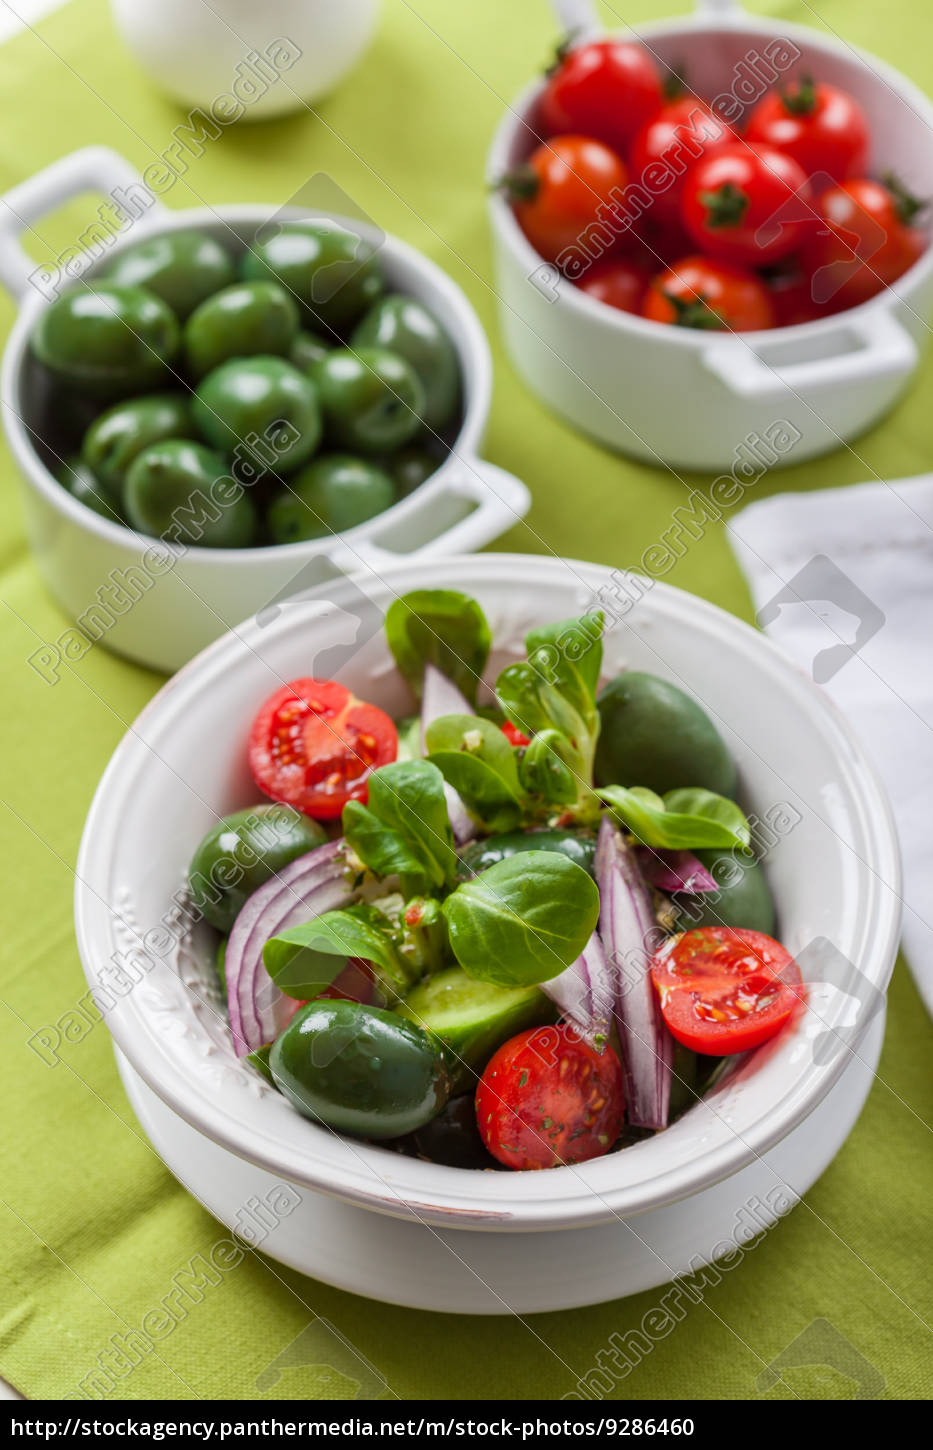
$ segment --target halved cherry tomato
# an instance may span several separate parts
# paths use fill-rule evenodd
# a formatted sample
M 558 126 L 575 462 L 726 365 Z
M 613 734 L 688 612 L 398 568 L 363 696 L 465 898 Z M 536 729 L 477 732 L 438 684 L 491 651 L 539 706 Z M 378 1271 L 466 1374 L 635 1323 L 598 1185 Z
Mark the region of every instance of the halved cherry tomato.
M 685 178 L 699 160 L 716 155 L 737 139 L 734 130 L 704 104 L 692 97 L 683 97 L 665 106 L 634 138 L 629 159 L 634 184 L 643 188 L 652 197 L 650 215 L 664 221 L 676 221 L 679 217 L 680 202 Z
M 502 177 L 501 186 L 513 202 L 516 218 L 529 241 L 545 260 L 556 262 L 563 253 L 579 247 L 588 229 L 601 222 L 611 233 L 613 214 L 619 207 L 627 181 L 627 170 L 621 159 L 605 145 L 586 136 L 562 135 L 535 149 L 526 163 Z
M 551 72 L 539 102 L 539 122 L 547 135 L 575 132 L 594 138 L 623 153 L 636 132 L 660 110 L 663 100 L 662 76 L 646 48 L 630 42 L 608 39 L 582 44 L 559 54 L 558 62 Z
M 301 678 L 282 687 L 263 704 L 251 728 L 248 751 L 249 766 L 256 784 L 271 798 L 293 805 L 315 819 L 337 818 L 348 800 L 366 800 L 369 778 L 374 769 L 397 759 L 397 732 L 393 721 L 380 709 L 357 698 L 338 682 Z
M 803 999 L 802 977 L 796 962 L 781 944 L 761 932 L 727 927 L 703 927 L 669 938 L 654 956 L 651 971 L 665 1023 L 676 1040 L 697 1053 L 716 1056 L 748 1051 L 774 1035 L 785 1023 L 795 1005 Z
M 751 272 L 700 256 L 690 256 L 683 259 L 653 280 L 645 296 L 641 315 L 657 322 L 701 329 L 743 331 L 767 329 L 774 325 L 774 313 L 765 284 Z
M 749 142 L 769 145 L 792 157 L 809 177 L 827 176 L 838 182 L 859 174 L 865 168 L 870 144 L 869 126 L 862 107 L 846 92 L 823 82 L 816 83 L 808 76 L 767 93 L 751 113 L 745 134 Z
M 753 148 L 743 142 L 724 147 L 718 155 L 699 161 L 686 177 L 682 199 L 682 219 L 694 242 L 710 255 L 735 264 L 762 267 L 798 249 L 808 224 L 812 225 L 814 216 L 806 174 L 796 161 L 770 146 Z
M 807 238 L 804 250 L 805 261 L 812 274 L 812 292 L 817 301 L 832 302 L 835 308 L 854 306 L 867 300 L 898 279 L 925 250 L 930 242 L 926 234 L 910 224 L 924 205 L 908 193 L 892 176 L 884 183 L 865 178 L 855 179 L 825 192 L 817 203 L 820 220 Z
M 577 284 L 579 288 L 598 301 L 620 310 L 636 314 L 640 312 L 645 292 L 651 278 L 651 270 L 643 264 L 627 258 L 601 260 L 590 266 Z
M 501 727 L 502 731 L 512 746 L 519 747 L 527 746 L 530 742 L 530 738 L 510 721 L 506 720 Z
M 509 1040 L 492 1056 L 480 1080 L 476 1095 L 477 1123 L 486 1148 L 500 1162 L 513 1169 L 546 1168 L 585 1161 L 608 1152 L 618 1138 L 623 1122 L 623 1075 L 619 1059 L 609 1046 L 599 1053 L 569 1025 L 532 1028 Z

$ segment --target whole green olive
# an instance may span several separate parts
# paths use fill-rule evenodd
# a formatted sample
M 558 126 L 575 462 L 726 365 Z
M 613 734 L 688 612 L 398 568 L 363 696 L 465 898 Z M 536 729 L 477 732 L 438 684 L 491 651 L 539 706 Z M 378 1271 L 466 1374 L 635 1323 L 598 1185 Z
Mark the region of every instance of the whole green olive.
M 316 391 L 310 380 L 282 358 L 260 356 L 247 359 L 231 359 L 204 377 L 195 394 L 192 409 L 195 423 L 207 443 L 230 454 L 240 445 L 276 473 L 291 471 L 312 455 L 322 437 L 321 414 Z
M 291 363 L 301 371 L 309 374 L 314 365 L 330 351 L 335 344 L 327 341 L 318 334 L 308 330 L 300 330 L 293 340 L 288 356 Z
M 322 537 L 350 529 L 383 512 L 396 500 L 396 489 L 391 477 L 381 468 L 368 460 L 345 454 L 334 453 L 320 456 L 305 466 L 289 479 L 289 485 L 270 504 L 267 516 L 268 529 L 275 543 L 287 543 Z
M 124 484 L 123 505 L 129 522 L 142 532 L 184 544 L 224 548 L 242 548 L 252 544 L 256 529 L 255 509 L 247 492 L 230 475 L 225 457 L 199 443 L 186 440 L 165 440 L 144 450 L 131 465 Z
M 602 785 L 644 786 L 659 794 L 682 787 L 699 787 L 730 797 L 736 786 L 736 769 L 725 744 L 712 721 L 698 703 L 684 691 L 657 676 L 637 671 L 623 671 L 607 684 L 599 696 L 600 731 L 595 758 L 596 779 Z
M 185 320 L 204 299 L 235 282 L 235 264 L 225 248 L 207 233 L 195 231 L 179 231 L 167 233 L 140 241 L 122 251 L 107 270 L 107 280 L 118 286 L 143 286 L 163 300 L 181 321 Z
M 355 352 L 348 349 L 335 349 L 313 367 L 311 375 L 319 393 L 326 436 L 339 447 L 369 455 L 392 451 L 410 440 L 421 428 L 420 414 L 423 406 L 424 392 L 416 373 L 404 359 L 383 349 L 362 348 Z
M 349 1001 L 317 999 L 300 1009 L 273 1045 L 269 1059 L 273 1080 L 300 1113 L 339 1132 L 376 1139 L 399 1137 L 424 1125 L 445 1106 L 451 1086 L 441 1051 L 427 1033 L 395 1013 Z
M 775 909 L 772 896 L 760 864 L 743 852 L 703 850 L 696 853 L 720 887 L 718 891 L 677 898 L 680 914 L 678 922 L 678 930 L 691 930 L 695 927 L 725 925 L 774 935 Z
M 101 414 L 86 432 L 82 446 L 82 458 L 97 478 L 109 486 L 117 498 L 120 494 L 128 469 L 140 452 L 152 444 L 170 438 L 195 437 L 188 395 L 181 393 L 157 393 L 122 401 Z
M 98 479 L 79 455 L 61 462 L 55 469 L 55 476 L 60 484 L 77 500 L 95 512 L 115 523 L 123 524 L 118 497 L 110 488 Z
M 335 222 L 322 220 L 282 224 L 271 236 L 263 237 L 261 233 L 244 255 L 241 270 L 245 280 L 270 279 L 280 281 L 299 303 L 307 316 L 317 322 L 326 334 L 329 329 L 341 330 L 352 324 L 383 291 L 383 276 L 372 244 Z
M 101 284 L 93 288 L 78 288 L 62 295 L 42 312 L 31 336 L 31 346 L 38 359 L 67 385 L 90 396 L 107 399 L 150 390 L 165 381 L 167 366 L 178 353 L 180 334 L 177 318 L 161 299 L 141 288 Z
M 189 895 L 208 922 L 222 931 L 229 932 L 240 910 L 250 895 L 291 861 L 323 844 L 328 839 L 322 826 L 285 804 L 264 802 L 239 811 L 223 818 L 208 831 L 195 850 L 188 872 Z
M 379 299 L 356 326 L 351 337 L 351 345 L 355 350 L 366 346 L 384 348 L 404 358 L 416 372 L 424 390 L 425 399 L 420 415 L 427 428 L 434 432 L 442 432 L 460 411 L 461 381 L 459 360 L 452 341 L 433 313 L 417 299 L 394 292 Z
M 291 297 L 276 282 L 259 281 L 235 284 L 211 296 L 198 306 L 189 318 L 184 329 L 185 360 L 190 375 L 198 380 L 230 358 L 269 355 L 287 356 L 298 333 L 299 321 L 297 308 Z
M 422 484 L 440 467 L 441 460 L 425 449 L 413 443 L 389 457 L 385 465 L 395 482 L 401 497 L 406 497 Z

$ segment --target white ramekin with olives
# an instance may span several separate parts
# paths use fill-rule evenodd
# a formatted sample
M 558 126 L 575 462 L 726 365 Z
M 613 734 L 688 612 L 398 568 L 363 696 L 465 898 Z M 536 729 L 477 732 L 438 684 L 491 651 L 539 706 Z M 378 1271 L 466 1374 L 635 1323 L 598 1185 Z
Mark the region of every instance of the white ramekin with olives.
M 0 275 L 22 304 L 3 359 L 2 394 L 6 435 L 22 475 L 29 536 L 46 584 L 75 623 L 44 647 L 41 665 L 49 674 L 97 642 L 158 669 L 175 669 L 228 627 L 324 579 L 405 556 L 470 551 L 488 542 L 524 515 L 530 498 L 522 482 L 478 457 L 490 405 L 491 371 L 487 340 L 464 293 L 430 260 L 369 224 L 251 206 L 169 212 L 156 200 L 108 246 L 70 257 L 54 283 L 38 282 L 17 236 L 70 196 L 91 189 L 107 194 L 134 177 L 125 160 L 101 147 L 69 155 L 11 192 L 0 227 Z

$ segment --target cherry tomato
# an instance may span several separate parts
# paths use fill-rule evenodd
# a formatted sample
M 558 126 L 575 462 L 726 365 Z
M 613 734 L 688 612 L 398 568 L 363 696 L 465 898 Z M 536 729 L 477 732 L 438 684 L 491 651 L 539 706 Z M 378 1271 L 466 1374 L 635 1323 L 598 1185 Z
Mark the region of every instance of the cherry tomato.
M 317 819 L 337 818 L 348 800 L 366 800 L 369 777 L 374 769 L 397 759 L 397 733 L 393 721 L 380 709 L 357 698 L 338 682 L 301 678 L 284 686 L 264 702 L 251 727 L 248 751 L 249 766 L 257 786 L 271 798 L 290 804 Z
M 557 65 L 550 74 L 539 102 L 539 121 L 547 135 L 575 132 L 594 138 L 623 153 L 634 136 L 661 108 L 663 101 L 662 81 L 658 68 L 645 47 L 630 42 L 608 39 L 583 44 L 560 55 Z
M 682 201 L 682 220 L 695 242 L 713 257 L 758 268 L 787 255 L 798 248 L 809 220 L 812 225 L 813 211 L 809 204 L 809 186 L 806 175 L 796 161 L 771 147 L 750 148 L 743 142 L 724 147 L 718 155 L 698 161 L 685 180 Z
M 665 1023 L 676 1040 L 701 1055 L 724 1055 L 747 1051 L 773 1036 L 784 1025 L 796 1003 L 803 1000 L 802 976 L 795 961 L 782 945 L 761 932 L 727 927 L 703 927 L 669 938 L 654 956 L 651 971 Z
M 611 307 L 631 313 L 640 313 L 646 289 L 651 279 L 651 272 L 648 266 L 630 259 L 610 259 L 594 263 L 578 282 L 579 288 L 595 299 Z
M 600 1054 L 569 1025 L 532 1028 L 509 1040 L 492 1056 L 480 1080 L 476 1095 L 477 1123 L 486 1148 L 500 1162 L 513 1169 L 545 1168 L 580 1162 L 605 1154 L 617 1140 L 623 1123 L 623 1075 L 619 1059 L 608 1046 Z
M 850 95 L 834 86 L 804 77 L 798 81 L 769 92 L 752 111 L 745 134 L 748 142 L 765 144 L 778 149 L 794 159 L 810 178 L 825 174 L 837 182 L 859 174 L 867 163 L 870 139 L 867 119 L 861 107 Z
M 773 308 L 776 327 L 796 325 L 830 315 L 834 309 L 830 303 L 822 303 L 814 300 L 811 274 L 801 258 L 792 256 L 766 270 L 762 276 Z
M 877 294 L 899 278 L 927 248 L 928 236 L 910 223 L 924 205 L 911 196 L 892 176 L 885 183 L 857 178 L 825 192 L 818 201 L 819 222 L 807 239 L 804 250 L 805 261 L 812 274 L 812 294 L 817 301 L 832 303 L 835 308 L 854 306 Z
M 650 215 L 664 221 L 677 221 L 685 177 L 700 159 L 709 159 L 737 140 L 735 132 L 703 103 L 691 97 L 683 97 L 663 107 L 659 114 L 638 132 L 632 144 L 630 162 L 633 182 L 646 190 L 652 198 Z M 669 176 L 674 176 L 673 182 L 662 189 Z
M 654 278 L 647 291 L 642 309 L 643 316 L 657 322 L 701 329 L 743 331 L 767 329 L 774 325 L 774 313 L 766 285 L 752 272 L 700 256 L 689 256 L 679 261 L 669 270 Z
M 531 244 L 546 260 L 554 262 L 566 251 L 579 245 L 581 238 L 594 223 L 609 219 L 618 206 L 627 182 L 627 169 L 618 156 L 601 143 L 585 136 L 563 135 L 537 148 L 525 164 L 503 178 L 502 186 L 513 201 L 515 213 L 521 227 Z
M 511 745 L 517 747 L 522 747 L 527 746 L 530 742 L 530 738 L 510 721 L 506 720 L 501 727 L 503 732 Z

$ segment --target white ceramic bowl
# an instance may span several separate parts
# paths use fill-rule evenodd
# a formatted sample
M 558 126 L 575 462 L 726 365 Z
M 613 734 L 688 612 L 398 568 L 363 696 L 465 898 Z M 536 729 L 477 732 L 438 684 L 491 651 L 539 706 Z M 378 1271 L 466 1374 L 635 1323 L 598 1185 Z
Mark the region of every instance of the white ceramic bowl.
M 176 561 L 169 570 L 144 569 L 149 586 L 135 586 L 136 602 L 113 617 L 101 636 L 107 647 L 158 669 L 172 671 L 233 625 L 283 595 L 357 568 L 380 569 L 397 558 L 470 551 L 491 541 L 525 515 L 531 499 L 525 484 L 479 456 L 490 404 L 491 366 L 487 339 L 465 295 L 439 267 L 405 243 L 358 221 L 346 222 L 376 246 L 391 286 L 423 300 L 440 319 L 457 348 L 463 377 L 463 422 L 448 457 L 424 485 L 377 517 L 338 536 L 295 544 L 238 550 L 158 547 Z M 4 430 L 21 475 L 28 533 L 44 581 L 63 608 L 80 622 L 113 582 L 136 578 L 155 541 L 101 517 L 72 498 L 55 479 L 35 448 L 29 426 L 41 437 L 42 398 L 27 343 L 47 299 L 29 279 L 37 268 L 20 246 L 19 235 L 45 213 L 82 192 L 115 193 L 119 187 L 138 197 L 142 179 L 122 157 L 104 148 L 88 148 L 65 157 L 7 194 L 0 209 L 0 279 L 22 304 L 4 353 L 0 383 Z M 71 259 L 69 275 L 91 279 L 125 247 L 154 234 L 198 227 L 233 249 L 249 242 L 262 224 L 301 213 L 261 206 L 228 206 L 171 212 L 154 199 L 141 217 L 111 246 Z
M 890 812 L 877 778 L 847 726 L 820 690 L 763 637 L 731 616 L 673 588 L 656 583 L 606 633 L 606 670 L 627 666 L 654 671 L 692 690 L 715 718 L 737 760 L 745 805 L 763 818 L 780 803 L 800 818 L 770 851 L 766 868 L 779 909 L 781 937 L 808 971 L 810 942 L 827 937 L 852 965 L 852 981 L 812 986 L 810 1008 L 665 1132 L 626 1150 L 585 1164 L 541 1173 L 476 1173 L 425 1163 L 330 1133 L 303 1118 L 235 1056 L 206 940 L 157 930 L 181 888 L 192 849 L 219 816 L 256 800 L 245 762 L 248 727 L 259 704 L 283 682 L 302 674 L 338 672 L 347 685 L 396 714 L 412 708 L 377 625 L 388 602 L 410 588 L 448 586 L 474 593 L 488 614 L 496 646 L 492 669 L 517 652 L 530 625 L 579 613 L 601 589 L 604 606 L 619 598 L 625 577 L 599 566 L 546 558 L 492 554 L 392 566 L 381 579 L 345 580 L 285 606 L 264 628 L 254 621 L 214 644 L 168 683 L 137 720 L 108 765 L 89 813 L 76 870 L 76 932 L 91 989 L 112 988 L 114 955 L 136 950 L 138 981 L 105 1012 L 108 1027 L 134 1070 L 173 1111 L 211 1140 L 273 1174 L 379 1212 L 452 1228 L 507 1230 L 581 1227 L 654 1210 L 739 1173 L 803 1122 L 836 1082 L 880 1007 L 895 954 L 900 913 L 898 852 Z M 848 1051 L 835 1036 L 851 1031 Z
M 190 4 L 190 0 L 111 0 L 114 22 L 123 39 L 155 83 L 183 104 L 210 109 L 217 97 L 231 92 L 246 102 L 242 119 L 256 120 L 300 110 L 331 92 L 355 65 L 372 38 L 378 18 L 378 0 L 300 0 L 217 0 L 212 5 Z M 265 55 L 268 46 L 284 36 L 296 54 L 288 68 L 272 83 L 249 63 L 249 53 Z
M 840 446 L 877 422 L 904 391 L 928 342 L 933 301 L 933 247 L 891 288 L 861 306 L 828 318 L 774 331 L 727 335 L 659 325 L 598 303 L 545 265 L 523 235 L 505 198 L 493 192 L 489 202 L 501 325 L 509 352 L 524 381 L 557 413 L 610 447 L 644 460 L 690 470 L 729 471 L 754 439 L 767 439 L 777 423 L 788 423 L 800 437 L 773 466 L 799 462 Z M 685 64 L 690 84 L 698 95 L 712 98 L 729 89 L 735 69 L 747 56 L 762 56 L 763 42 L 778 36 L 794 44 L 801 56 L 783 75 L 809 72 L 854 94 L 867 113 L 873 138 L 872 175 L 892 168 L 920 197 L 933 194 L 933 104 L 916 86 L 880 60 L 814 29 L 747 16 L 733 0 L 699 0 L 697 14 L 638 28 L 638 35 L 666 68 Z M 534 128 L 534 110 L 542 82 L 535 82 L 508 109 L 489 153 L 488 174 L 493 180 L 526 157 L 540 139 Z M 572 0 L 578 19 L 592 13 L 589 3 Z

